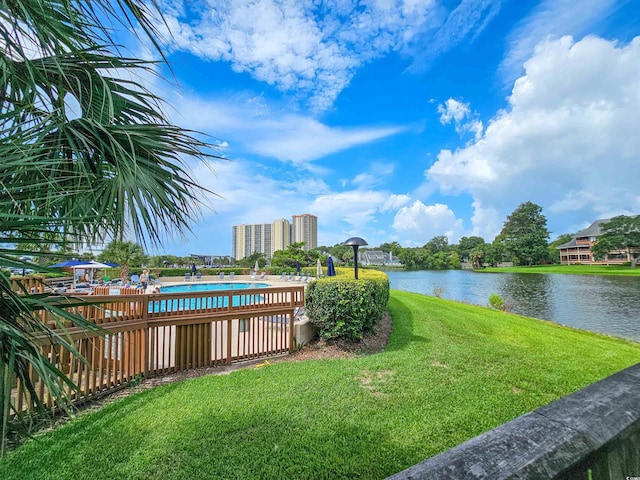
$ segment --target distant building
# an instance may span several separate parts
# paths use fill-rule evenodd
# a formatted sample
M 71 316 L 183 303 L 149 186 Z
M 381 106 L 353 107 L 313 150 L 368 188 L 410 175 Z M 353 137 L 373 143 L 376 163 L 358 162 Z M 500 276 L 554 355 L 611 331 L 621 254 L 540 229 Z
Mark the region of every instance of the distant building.
M 291 222 L 283 218 L 273 221 L 271 231 L 272 236 L 270 258 L 277 251 L 286 249 L 291 243 Z
M 247 224 L 243 225 L 234 225 L 232 228 L 232 256 L 237 260 L 244 258 L 251 255 L 256 252 L 264 253 L 268 258 L 271 254 L 271 224 Z
M 358 252 L 359 261 L 362 265 L 381 266 L 402 266 L 401 262 L 399 261 L 398 257 L 393 256 L 391 252 L 387 253 L 380 250 L 364 250 Z
M 595 221 L 588 227 L 580 231 L 568 242 L 557 247 L 560 252 L 560 264 L 591 264 L 595 265 L 602 264 L 620 264 L 631 261 L 625 250 L 615 250 L 608 253 L 603 260 L 595 260 L 592 253 L 591 248 L 601 234 L 600 225 L 609 222 L 611 219 L 601 219 Z M 636 251 L 632 251 L 633 258 L 640 258 L 640 249 L 636 249 Z
M 235 225 L 232 226 L 232 256 L 237 260 L 247 257 L 256 252 L 262 253 L 267 258 L 272 258 L 276 251 L 283 250 L 295 242 L 306 242 L 302 250 L 311 250 L 317 248 L 317 217 L 311 214 L 293 215 L 293 224 L 283 218 L 275 220 L 271 223 Z
M 302 249 L 306 251 L 312 250 L 317 248 L 317 216 L 309 214 L 292 215 L 293 222 L 292 229 L 292 243 L 305 242 Z

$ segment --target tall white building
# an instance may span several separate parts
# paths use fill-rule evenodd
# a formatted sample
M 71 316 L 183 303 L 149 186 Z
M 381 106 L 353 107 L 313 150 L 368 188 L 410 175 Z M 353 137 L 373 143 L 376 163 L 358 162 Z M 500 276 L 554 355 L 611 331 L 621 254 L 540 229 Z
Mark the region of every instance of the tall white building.
M 293 222 L 292 229 L 292 242 L 305 242 L 302 248 L 306 251 L 317 248 L 317 216 L 309 214 L 292 215 Z
M 244 225 L 234 225 L 232 228 L 232 256 L 237 260 L 247 257 L 256 252 L 262 253 L 270 257 L 272 248 L 271 245 L 271 224 L 246 224 Z
M 273 254 L 277 251 L 286 249 L 291 243 L 291 225 L 289 221 L 283 218 L 274 221 L 272 224 L 271 233 L 272 237 L 271 242 L 271 249 L 270 256 L 273 257 Z
M 249 224 L 232 226 L 232 256 L 237 260 L 247 257 L 256 252 L 263 253 L 266 258 L 272 258 L 275 252 L 286 249 L 293 242 L 306 242 L 302 249 L 307 251 L 317 248 L 317 217 L 310 214 L 301 215 L 292 215 L 293 224 L 283 218 L 276 220 L 269 224 Z

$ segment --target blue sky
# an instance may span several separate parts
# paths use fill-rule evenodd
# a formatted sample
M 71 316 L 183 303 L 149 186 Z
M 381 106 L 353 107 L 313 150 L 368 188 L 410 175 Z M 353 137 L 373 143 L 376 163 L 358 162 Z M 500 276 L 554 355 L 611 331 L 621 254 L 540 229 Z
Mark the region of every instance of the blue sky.
M 318 216 L 318 244 L 331 246 L 357 234 L 374 246 L 395 240 L 404 246 L 421 246 L 435 236 L 446 235 L 453 244 L 462 236 L 479 235 L 491 242 L 507 217 L 521 202 L 532 201 L 543 207 L 553 237 L 582 229 L 597 218 L 640 213 L 640 192 L 637 167 L 640 163 L 640 13 L 636 0 L 539 0 L 375 0 L 365 1 L 329 0 L 202 0 L 198 2 L 172 0 L 163 3 L 169 32 L 165 45 L 173 75 L 162 66 L 159 71 L 171 82 L 149 79 L 150 86 L 167 100 L 167 112 L 173 123 L 211 135 L 227 160 L 213 163 L 214 175 L 207 166 L 190 162 L 198 182 L 221 196 L 205 199 L 210 206 L 187 238 L 166 242 L 160 252 L 184 255 L 191 253 L 231 254 L 231 225 L 268 222 L 307 212 Z M 139 54 L 149 54 L 141 45 L 128 45 Z

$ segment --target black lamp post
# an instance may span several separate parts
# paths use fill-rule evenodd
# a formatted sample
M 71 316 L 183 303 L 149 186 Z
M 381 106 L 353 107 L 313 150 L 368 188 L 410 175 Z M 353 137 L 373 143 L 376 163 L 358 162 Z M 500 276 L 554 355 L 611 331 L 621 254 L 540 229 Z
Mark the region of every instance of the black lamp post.
M 343 242 L 343 245 L 352 246 L 354 251 L 354 273 L 355 279 L 358 279 L 358 258 L 357 254 L 359 246 L 364 246 L 369 244 L 365 240 L 359 237 L 352 237 Z

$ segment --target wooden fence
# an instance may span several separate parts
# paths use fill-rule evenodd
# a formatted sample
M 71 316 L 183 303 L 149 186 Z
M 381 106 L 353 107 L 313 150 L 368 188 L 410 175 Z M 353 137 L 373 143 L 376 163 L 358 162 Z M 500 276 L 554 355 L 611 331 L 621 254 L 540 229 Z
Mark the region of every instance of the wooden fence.
M 61 299 L 58 305 L 67 309 L 71 309 L 102 329 L 98 332 L 88 331 L 67 322 L 62 328 L 51 316 L 43 316 L 43 320 L 56 332 L 71 338 L 84 361 L 56 343 L 48 335 L 38 337 L 43 353 L 80 388 L 78 392 L 70 392 L 75 401 L 101 396 L 126 384 L 136 377 L 160 375 L 190 369 L 231 363 L 292 352 L 294 348 L 294 321 L 297 309 L 304 306 L 304 285 L 252 289 L 181 293 L 97 295 Z M 34 399 L 20 391 L 16 382 L 13 401 L 19 411 L 26 411 L 34 407 Z M 43 384 L 35 377 L 38 397 L 49 407 L 56 408 Z

